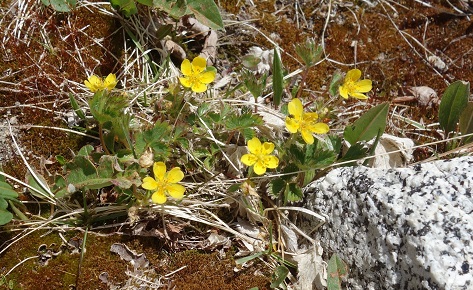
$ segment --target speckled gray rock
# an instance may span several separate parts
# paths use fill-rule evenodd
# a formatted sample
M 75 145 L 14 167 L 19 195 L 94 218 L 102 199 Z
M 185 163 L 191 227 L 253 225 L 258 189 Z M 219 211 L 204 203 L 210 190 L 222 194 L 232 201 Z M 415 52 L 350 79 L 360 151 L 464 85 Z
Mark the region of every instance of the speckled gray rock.
M 314 234 L 321 244 L 327 254 L 337 253 L 348 263 L 351 272 L 346 286 L 349 289 L 465 289 L 473 289 L 473 157 L 463 157 L 450 160 L 426 163 L 408 168 L 382 169 L 355 167 L 335 169 L 322 179 L 311 183 L 305 190 L 305 207 L 330 217 L 329 222 Z M 313 225 L 306 220 L 303 226 L 307 231 Z

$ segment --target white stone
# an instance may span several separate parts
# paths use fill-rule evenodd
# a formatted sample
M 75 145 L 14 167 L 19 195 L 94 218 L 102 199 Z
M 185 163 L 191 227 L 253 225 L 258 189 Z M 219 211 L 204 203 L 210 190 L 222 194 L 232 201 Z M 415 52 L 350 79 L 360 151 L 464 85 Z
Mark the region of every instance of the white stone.
M 310 184 L 305 190 L 305 208 L 330 216 L 327 224 L 317 231 L 314 238 L 319 240 L 328 258 L 334 251 L 351 267 L 346 289 L 443 289 L 447 290 L 460 289 L 473 289 L 473 277 L 472 273 L 473 261 L 473 157 L 462 157 L 449 160 L 420 164 L 408 168 L 386 169 L 367 168 L 362 166 L 339 168 L 331 171 L 326 177 Z M 307 218 L 301 227 L 309 232 L 313 224 Z

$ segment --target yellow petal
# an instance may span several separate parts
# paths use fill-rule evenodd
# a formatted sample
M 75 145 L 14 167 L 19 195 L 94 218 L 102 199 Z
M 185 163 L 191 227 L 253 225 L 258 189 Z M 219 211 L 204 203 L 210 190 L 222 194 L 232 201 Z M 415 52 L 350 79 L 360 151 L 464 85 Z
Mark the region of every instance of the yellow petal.
M 152 178 L 148 176 L 143 179 L 143 182 L 141 186 L 145 189 L 150 190 L 155 190 L 158 186 L 157 182 Z
M 184 174 L 179 167 L 173 167 L 167 174 L 167 181 L 170 183 L 175 183 L 179 182 L 184 178 Z
M 152 201 L 157 204 L 163 204 L 165 203 L 167 199 L 166 196 L 162 190 L 161 190 L 153 193 L 152 197 Z
M 206 71 L 208 72 L 201 73 L 199 76 L 199 81 L 205 84 L 208 84 L 214 81 L 215 79 L 216 73 L 213 71 Z
M 181 84 L 185 87 L 190 88 L 192 86 L 192 82 L 191 82 L 190 78 L 186 77 L 180 77 L 179 79 Z
M 185 188 L 185 187 L 179 184 L 169 184 L 167 187 L 167 191 L 170 196 L 174 198 L 179 200 L 183 198 L 186 189 Z
M 244 164 L 248 166 L 250 166 L 254 165 L 257 161 L 258 159 L 256 155 L 252 154 L 244 154 L 241 158 L 241 162 Z
M 164 180 L 164 178 L 166 171 L 166 165 L 162 162 L 155 162 L 153 166 L 153 168 L 154 178 L 157 180 Z
M 358 69 L 353 69 L 349 71 L 348 71 L 345 78 L 345 82 L 356 82 L 361 76 L 361 71 Z
M 311 131 L 307 130 L 302 130 L 301 133 L 303 139 L 306 144 L 313 144 L 314 140 L 314 138 Z
M 289 114 L 293 116 L 294 119 L 299 120 L 301 117 L 303 113 L 303 106 L 300 100 L 298 99 L 293 99 L 288 105 L 288 110 Z
M 355 98 L 363 100 L 363 99 L 367 99 L 369 98 L 365 95 L 361 93 L 359 93 L 353 92 L 355 93 L 351 93 L 351 96 Z
M 103 83 L 101 79 L 97 76 L 96 75 L 92 75 L 87 79 L 89 80 L 84 81 L 85 86 L 91 90 L 92 92 L 96 92 L 99 90 L 103 89 Z
M 193 92 L 200 93 L 205 92 L 207 90 L 207 86 L 204 84 L 200 82 L 194 82 L 192 85 L 191 89 Z
M 273 169 L 277 167 L 279 163 L 279 159 L 275 156 L 269 155 L 264 157 L 264 163 L 265 167 Z
M 181 71 L 185 76 L 189 76 L 192 75 L 192 67 L 190 61 L 187 59 L 185 59 L 181 64 Z
M 117 84 L 116 75 L 111 73 L 106 78 L 104 82 L 104 87 L 110 90 L 112 90 L 116 85 Z
M 318 114 L 315 112 L 307 112 L 302 115 L 302 119 L 304 123 L 313 123 L 317 121 L 318 119 Z
M 275 145 L 273 143 L 269 142 L 264 142 L 261 148 L 261 154 L 265 155 L 269 155 L 272 151 L 273 152 Z
M 265 173 L 266 172 L 266 168 L 262 162 L 260 161 L 258 161 L 254 166 L 254 171 L 257 175 L 261 175 Z
M 261 143 L 259 139 L 255 137 L 252 138 L 252 139 L 248 141 L 247 146 L 250 153 L 258 155 L 259 154 L 261 154 L 262 147 Z
M 308 128 L 311 132 L 319 134 L 323 134 L 327 133 L 330 129 L 328 125 L 324 123 L 317 123 L 312 125 Z
M 355 86 L 355 90 L 358 92 L 363 93 L 369 92 L 372 88 L 372 81 L 368 79 L 366 79 L 356 82 Z
M 286 129 L 291 133 L 296 133 L 298 130 L 300 126 L 300 123 L 294 119 L 289 117 L 287 117 L 285 122 L 286 124 Z
M 341 96 L 345 99 L 348 99 L 349 95 L 348 97 L 348 90 L 346 86 L 343 85 L 339 87 L 339 92 Z
M 203 72 L 206 69 L 207 65 L 206 59 L 202 57 L 198 56 L 197 58 L 196 56 L 192 62 L 192 71 L 195 73 L 199 73 Z

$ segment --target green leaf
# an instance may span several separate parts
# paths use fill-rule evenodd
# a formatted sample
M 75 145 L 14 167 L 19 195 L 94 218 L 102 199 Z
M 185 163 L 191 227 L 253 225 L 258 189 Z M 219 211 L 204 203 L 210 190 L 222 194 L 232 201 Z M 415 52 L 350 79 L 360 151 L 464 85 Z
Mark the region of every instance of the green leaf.
M 346 127 L 344 131 L 344 137 L 350 144 L 354 144 L 359 141 L 369 141 L 377 135 L 379 131 L 384 132 L 386 125 L 386 120 L 388 112 L 389 107 L 389 103 L 385 102 L 372 108 L 365 113 L 357 120 L 351 125 Z
M 322 142 L 315 142 L 312 144 L 306 146 L 306 150 L 304 158 L 304 162 L 300 166 L 301 169 L 317 169 L 326 167 L 334 163 L 337 157 L 334 151 L 324 149 Z
M 44 177 L 38 173 L 34 171 L 34 173 L 39 180 L 39 184 L 38 182 L 29 171 L 26 175 L 27 183 L 33 188 L 37 191 L 31 190 L 31 194 L 37 197 L 42 199 L 46 196 L 50 196 L 49 191 L 50 193 L 50 190 Z M 47 192 L 43 187 L 43 186 L 47 188 L 48 190 Z
M 8 211 L 4 209 L 0 209 L 0 226 L 4 225 L 10 222 L 13 218 L 13 214 Z
M 357 143 L 353 145 L 349 147 L 349 148 L 343 157 L 337 160 L 341 162 L 353 160 L 358 160 L 367 156 L 369 148 L 364 145 L 360 143 Z M 344 166 L 351 166 L 355 164 L 353 163 L 351 163 L 346 165 Z
M 462 113 L 460 117 L 459 124 L 460 131 L 462 135 L 465 135 L 473 133 L 473 102 L 469 102 L 466 107 L 464 111 Z M 468 143 L 472 141 L 473 141 L 473 136 L 469 136 L 471 137 L 466 137 L 464 143 Z
M 222 19 L 219 11 L 217 6 L 213 0 L 187 0 L 188 9 L 193 12 L 197 20 L 204 25 L 216 30 L 223 29 L 224 27 Z
M 331 147 L 332 151 L 336 154 L 339 154 L 341 150 L 342 146 L 342 140 L 339 136 L 335 135 L 330 135 L 328 136 L 331 144 L 332 148 Z
M 89 179 L 97 178 L 97 171 L 95 167 L 91 161 L 85 156 L 78 156 L 80 155 L 74 157 L 73 162 L 69 163 L 67 167 L 70 171 L 70 172 L 66 179 L 68 184 L 79 184 Z
M 281 178 L 276 178 L 270 182 L 270 190 L 271 194 L 277 197 L 278 197 L 283 190 L 284 188 L 285 190 L 286 182 Z
M 85 114 L 84 113 L 78 104 L 76 99 L 75 99 L 73 94 L 71 93 L 70 92 L 69 96 L 72 108 L 74 109 L 74 111 L 81 119 L 85 120 L 86 118 Z
M 283 284 L 289 272 L 289 270 L 286 266 L 282 265 L 279 265 L 275 270 L 272 276 L 272 282 L 270 286 L 272 288 L 277 288 L 281 286 L 281 284 Z
M 76 0 L 41 0 L 42 3 L 46 6 L 51 6 L 55 11 L 62 12 L 69 12 L 76 7 Z
M 162 10 L 169 14 L 172 18 L 178 19 L 185 15 L 187 10 L 187 4 L 185 0 L 153 0 L 153 6 L 157 8 Z
M 288 183 L 286 187 L 285 193 L 284 196 L 284 204 L 286 204 L 288 202 L 293 202 L 301 200 L 303 195 L 302 192 L 302 191 L 298 185 L 294 183 Z
M 303 152 L 301 148 L 294 144 L 292 144 L 289 148 L 288 152 L 291 160 L 297 164 L 298 166 L 299 167 L 303 165 L 305 161 L 305 152 Z
M 334 73 L 332 80 L 329 87 L 329 92 L 331 96 L 336 96 L 338 93 L 340 84 L 342 83 L 342 75 L 338 73 Z
M 138 3 L 145 5 L 150 7 L 153 6 L 153 0 L 137 0 Z M 166 26 L 167 25 L 164 25 L 160 27 Z M 157 38 L 160 39 L 162 38 Z M 158 33 L 157 34 L 158 36 Z
M 8 205 L 8 202 L 2 197 L 0 197 L 0 209 L 5 209 L 3 210 L 7 209 Z
M 257 252 L 257 253 L 244 257 L 240 258 L 236 260 L 235 259 L 235 263 L 238 265 L 241 265 L 249 261 L 259 257 L 264 254 L 266 254 L 266 252 Z
M 316 170 L 306 170 L 304 173 L 303 187 L 304 186 L 305 186 L 314 180 L 315 176 Z
M 138 13 L 138 11 L 135 3 L 134 0 L 110 0 L 110 2 L 113 8 L 122 13 L 125 17 L 129 17 L 134 14 Z
M 263 124 L 263 121 L 261 116 L 252 114 L 253 113 L 244 113 L 246 114 L 238 115 L 233 115 L 227 118 L 225 124 L 228 130 L 232 131 L 234 130 L 238 130 L 248 128 L 252 128 Z
M 99 189 L 112 185 L 112 179 L 110 178 L 89 178 L 83 181 L 79 182 L 72 183 L 77 190 L 84 188 L 91 189 Z
M 242 131 L 243 137 L 244 135 L 245 140 L 249 140 L 256 136 L 256 133 L 254 129 L 250 128 L 244 128 Z
M 261 58 L 257 57 L 253 55 L 249 54 L 250 55 L 246 55 L 241 58 L 242 65 L 246 68 L 252 70 L 256 70 L 258 65 L 261 61 Z
M 88 156 L 93 152 L 94 148 L 92 145 L 86 145 L 84 146 L 79 150 L 77 155 L 80 156 Z
M 327 278 L 327 289 L 330 290 L 341 290 L 341 282 L 343 277 L 347 275 L 348 271 L 348 268 L 344 261 L 339 258 L 336 254 L 333 254 L 331 258 L 328 263 L 327 270 L 328 273 Z
M 11 185 L 5 182 L 1 181 L 0 182 L 0 198 L 9 199 L 15 199 L 18 197 L 18 193 L 15 191 Z
M 443 95 L 441 101 L 439 108 L 439 117 L 440 127 L 445 131 L 446 135 L 451 132 L 455 130 L 458 121 L 462 112 L 466 107 L 468 102 L 470 87 L 469 82 L 457 81 L 448 86 Z
M 275 108 L 278 108 L 281 102 L 281 100 L 283 92 L 283 74 L 282 63 L 278 52 L 276 48 L 274 48 L 273 67 L 273 85 L 272 83 L 273 91 L 273 101 Z

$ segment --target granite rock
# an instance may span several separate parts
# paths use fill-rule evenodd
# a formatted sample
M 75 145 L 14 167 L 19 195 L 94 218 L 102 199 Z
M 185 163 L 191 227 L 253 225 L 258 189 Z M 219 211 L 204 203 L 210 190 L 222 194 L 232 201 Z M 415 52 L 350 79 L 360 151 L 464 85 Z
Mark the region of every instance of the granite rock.
M 473 157 L 462 157 L 449 160 L 421 164 L 406 168 L 388 169 L 380 169 L 361 167 L 347 167 L 335 169 L 323 178 L 308 185 L 305 189 L 305 207 L 319 213 L 327 215 L 328 221 L 323 227 L 313 234 L 321 244 L 327 254 L 336 253 L 349 264 L 350 273 L 345 285 L 347 289 L 465 289 L 473 289 Z M 316 221 L 306 220 L 302 223 L 302 228 L 309 231 Z

